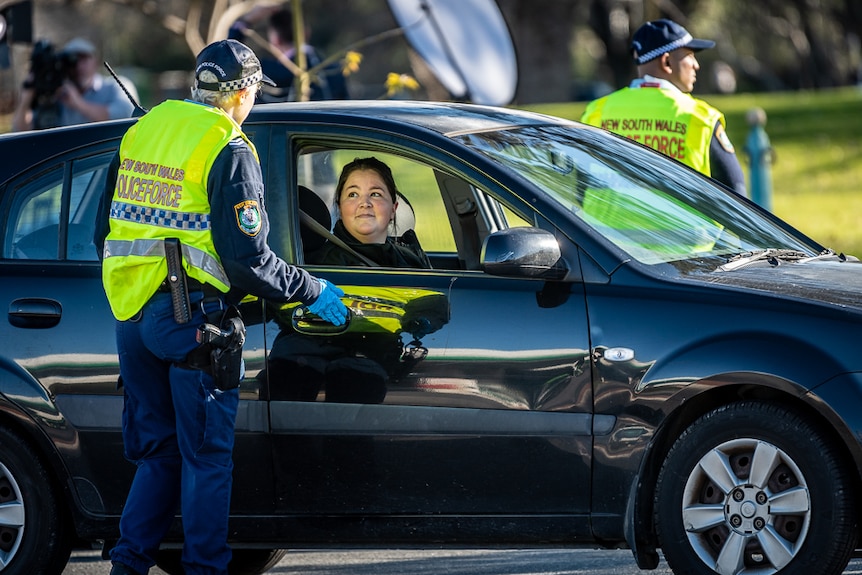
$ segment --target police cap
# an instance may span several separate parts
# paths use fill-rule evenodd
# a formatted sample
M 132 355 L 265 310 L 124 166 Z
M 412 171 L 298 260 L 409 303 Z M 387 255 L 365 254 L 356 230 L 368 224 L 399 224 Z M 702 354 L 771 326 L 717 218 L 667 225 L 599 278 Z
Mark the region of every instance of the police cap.
M 668 19 L 660 19 L 644 23 L 635 33 L 631 47 L 634 58 L 637 64 L 644 64 L 664 54 L 680 48 L 687 48 L 695 51 L 715 47 L 715 41 L 692 38 L 691 34 L 682 26 Z
M 236 91 L 262 82 L 275 86 L 274 82 L 262 72 L 260 61 L 251 49 L 237 40 L 228 39 L 211 43 L 202 50 L 197 58 L 195 73 L 196 87 L 201 89 L 221 92 Z

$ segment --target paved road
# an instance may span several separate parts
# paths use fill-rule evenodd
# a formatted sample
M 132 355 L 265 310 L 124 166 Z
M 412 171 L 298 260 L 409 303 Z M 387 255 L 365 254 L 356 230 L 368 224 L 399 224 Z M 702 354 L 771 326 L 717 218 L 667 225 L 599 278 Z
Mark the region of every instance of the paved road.
M 673 575 L 664 561 L 656 571 L 637 570 L 629 550 L 528 550 L 418 550 L 332 551 L 324 550 L 291 552 L 274 568 L 267 572 L 272 575 L 437 575 L 441 573 L 451 575 Z M 111 564 L 100 559 L 99 552 L 76 552 L 62 575 L 108 575 Z M 862 559 L 852 560 L 844 575 L 862 575 Z M 153 568 L 149 575 L 164 575 L 163 571 Z

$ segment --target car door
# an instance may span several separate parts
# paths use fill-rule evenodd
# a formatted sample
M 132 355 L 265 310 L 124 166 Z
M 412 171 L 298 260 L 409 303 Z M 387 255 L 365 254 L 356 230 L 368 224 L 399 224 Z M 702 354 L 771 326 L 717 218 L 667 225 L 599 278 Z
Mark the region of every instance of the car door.
M 8 183 L 3 196 L 2 213 L 4 217 L 0 294 L 8 318 L 3 327 L 3 361 L 21 371 L 17 378 L 8 378 L 3 390 L 7 397 L 17 397 L 18 405 L 29 412 L 61 451 L 71 476 L 76 477 L 77 496 L 84 510 L 95 514 L 120 512 L 134 467 L 124 464 L 120 434 L 122 398 L 117 391 L 118 370 L 114 334 L 114 321 L 101 286 L 100 268 L 93 238 L 95 215 L 107 169 L 115 149 L 110 146 L 101 146 L 37 167 Z M 10 396 L 11 382 L 18 380 L 18 392 Z M 111 474 L 98 471 L 111 461 Z
M 98 207 L 101 202 L 108 166 L 120 142 L 116 140 L 86 147 L 26 171 L 8 183 L 2 193 L 3 236 L 0 245 L 0 299 L 8 316 L 0 330 L 0 382 L 7 397 L 34 419 L 59 450 L 76 489 L 76 498 L 84 511 L 96 515 L 120 515 L 136 467 L 124 459 L 121 429 L 123 402 L 122 390 L 118 388 L 119 369 L 115 339 L 115 323 L 102 288 L 101 268 L 93 238 Z M 272 483 L 260 477 L 272 477 L 267 415 L 258 378 L 264 359 L 262 304 L 256 301 L 241 306 L 248 330 L 244 356 L 246 367 L 237 422 L 236 467 L 255 471 L 236 474 L 232 504 L 236 514 L 256 514 L 273 511 Z
M 267 386 L 269 391 L 279 512 L 286 514 L 390 516 L 381 529 L 404 527 L 399 523 L 416 514 L 471 516 L 476 520 L 462 524 L 464 532 L 508 529 L 494 517 L 516 517 L 522 535 L 529 537 L 525 517 L 558 514 L 587 516 L 590 497 L 591 387 L 587 325 L 582 285 L 516 277 L 495 277 L 477 269 L 465 269 L 474 257 L 463 251 L 474 243 L 465 236 L 535 219 L 526 206 L 501 204 L 499 198 L 511 198 L 504 189 L 480 188 L 467 167 L 426 164 L 416 150 L 403 154 L 372 148 L 365 142 L 362 147 L 331 150 L 299 153 L 283 165 L 296 166 L 298 183 L 328 203 L 331 224 L 337 214 L 331 209 L 335 183 L 341 164 L 361 155 L 373 155 L 389 163 L 412 214 L 396 213 L 396 221 L 411 222 L 435 266 L 433 270 L 306 265 L 306 269 L 340 286 L 354 315 L 346 330 L 305 322 L 296 305 L 269 309 Z M 296 245 L 314 238 L 289 211 L 304 207 L 282 183 L 283 199 L 269 199 L 275 249 L 286 259 L 300 258 Z M 453 198 L 466 190 L 473 192 L 480 222 L 469 224 L 457 212 Z M 420 529 L 445 531 L 446 520 L 429 520 Z M 587 521 L 568 523 L 569 533 L 585 534 Z M 278 185 L 270 180 L 270 195 Z

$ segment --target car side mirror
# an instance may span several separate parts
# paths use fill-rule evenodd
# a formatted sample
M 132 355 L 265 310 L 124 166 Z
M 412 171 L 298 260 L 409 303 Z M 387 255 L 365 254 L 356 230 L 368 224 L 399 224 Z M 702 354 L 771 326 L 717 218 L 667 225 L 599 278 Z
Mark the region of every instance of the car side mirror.
M 516 227 L 492 233 L 485 238 L 481 252 L 481 266 L 484 271 L 493 275 L 516 277 L 541 277 L 547 279 L 560 279 L 565 276 L 566 266 L 562 260 L 559 244 L 553 234 L 545 230 L 531 227 Z

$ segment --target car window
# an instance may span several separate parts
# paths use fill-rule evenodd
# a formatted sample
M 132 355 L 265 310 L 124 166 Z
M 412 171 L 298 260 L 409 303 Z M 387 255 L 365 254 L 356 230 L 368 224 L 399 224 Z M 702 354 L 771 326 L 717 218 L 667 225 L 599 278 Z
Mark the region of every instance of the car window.
M 391 169 L 400 194 L 395 220 L 398 227 L 391 230 L 390 235 L 401 236 L 406 230 L 413 230 L 434 269 L 479 270 L 479 255 L 484 237 L 493 232 L 510 227 L 531 225 L 528 221 L 464 178 L 417 159 L 396 153 L 356 148 L 334 149 L 308 146 L 300 152 L 296 161 L 299 207 L 318 223 L 310 224 L 306 220 L 300 228 L 305 262 L 314 265 L 314 254 L 326 241 L 323 233 L 311 231 L 310 226 L 331 230 L 339 217 L 334 194 L 338 178 L 344 166 L 357 158 L 373 156 L 387 164 Z M 273 222 L 273 226 L 278 227 L 280 222 Z
M 72 162 L 72 178 L 68 216 L 66 260 L 98 261 L 98 256 L 94 242 L 95 222 L 99 204 L 103 195 L 108 167 L 113 156 L 112 152 Z
M 98 261 L 98 257 L 93 239 L 97 209 L 103 191 L 107 168 L 113 152 L 100 154 L 62 163 L 12 186 L 11 200 L 3 245 L 3 259 Z
M 298 184 L 314 191 L 323 201 L 329 210 L 330 218 L 330 229 L 338 217 L 335 195 L 337 180 L 344 165 L 359 157 L 375 156 L 390 167 L 401 195 L 395 215 L 396 226 L 390 234 L 400 236 L 410 228 L 415 232 L 424 250 L 441 254 L 456 254 L 456 246 L 444 203 L 441 197 L 433 169 L 425 164 L 395 155 L 364 150 L 342 149 L 304 154 L 299 158 L 297 174 Z
M 63 177 L 63 166 L 57 166 L 13 190 L 11 196 L 12 200 L 4 243 L 3 255 L 5 259 L 56 259 L 58 255 L 58 227 L 61 204 Z
M 458 137 L 462 142 L 502 165 L 520 173 L 584 223 L 641 263 L 652 265 L 672 264 L 680 270 L 714 270 L 717 263 L 737 254 L 777 248 L 815 255 L 819 252 L 816 246 L 804 242 L 777 222 L 738 201 L 735 195 L 718 192 L 709 180 L 647 149 L 616 149 L 611 141 L 597 137 L 589 130 L 573 131 L 554 126 L 529 127 L 497 133 L 466 134 Z

